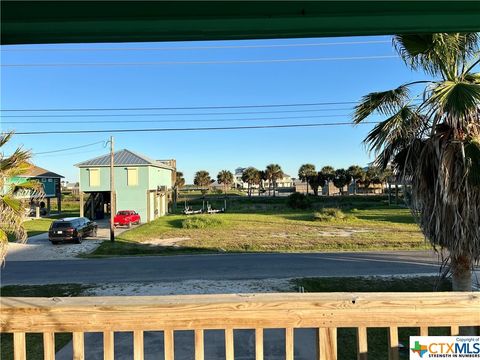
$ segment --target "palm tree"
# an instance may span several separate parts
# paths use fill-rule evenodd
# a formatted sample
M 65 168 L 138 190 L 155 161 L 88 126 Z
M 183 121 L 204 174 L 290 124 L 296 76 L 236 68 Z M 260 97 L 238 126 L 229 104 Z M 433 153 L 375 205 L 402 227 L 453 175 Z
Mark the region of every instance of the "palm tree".
M 269 181 L 269 195 L 270 193 L 270 187 L 272 184 L 273 192 L 273 196 L 275 196 L 276 185 L 276 181 L 279 179 L 283 178 L 284 174 L 279 164 L 271 164 L 266 167 L 266 171 L 267 177 Z
M 330 195 L 330 182 L 334 180 L 335 174 L 335 169 L 331 166 L 324 166 L 320 171 L 318 175 L 319 177 L 320 182 L 320 186 L 328 185 L 327 186 L 327 195 Z
M 212 181 L 208 171 L 202 170 L 196 172 L 194 179 L 194 185 L 204 188 L 202 190 L 202 195 L 203 193 L 204 197 L 210 186 Z
M 260 182 L 260 174 L 258 170 L 253 167 L 249 167 L 244 170 L 244 171 L 242 175 L 242 181 L 246 182 L 248 184 L 248 188 L 247 193 L 248 191 L 248 196 L 252 196 L 252 185 L 257 184 Z
M 376 153 L 376 165 L 385 168 L 391 163 L 401 178 L 411 183 L 411 200 L 409 204 L 424 234 L 434 247 L 442 249 L 452 275 L 453 290 L 471 291 L 472 267 L 480 257 L 480 73 L 473 73 L 474 66 L 480 63 L 478 52 L 479 34 L 441 34 L 401 35 L 394 36 L 394 46 L 406 65 L 413 70 L 422 70 L 432 79 L 406 83 L 392 90 L 365 95 L 355 109 L 354 121 L 357 125 L 375 112 L 387 118 L 372 128 L 365 140 L 370 150 Z
M 5 156 L 4 152 L 0 150 L 0 249 L 0 263 L 2 263 L 5 257 L 8 243 L 8 235 L 12 236 L 19 242 L 25 242 L 27 239 L 27 233 L 23 225 L 24 216 L 25 216 L 24 200 L 25 196 L 20 197 L 17 195 L 28 195 L 29 198 L 41 198 L 43 195 L 43 187 L 39 182 L 32 180 L 18 183 L 11 180 L 18 176 L 26 173 L 31 166 L 29 162 L 31 156 L 30 152 L 18 148 L 9 156 Z M 0 149 L 12 138 L 13 132 L 0 135 Z
M 176 171 L 175 174 L 174 193 L 174 203 L 175 207 L 178 200 L 178 190 L 184 187 L 185 183 L 185 180 L 182 172 Z
M 325 182 L 325 181 L 321 175 L 320 172 L 319 172 L 314 175 L 315 176 L 310 176 L 308 180 L 308 182 L 313 191 L 315 196 L 318 196 L 318 192 L 319 186 L 323 185 Z
M 267 174 L 265 170 L 260 170 L 258 171 L 259 177 L 259 195 L 261 189 L 262 193 L 265 192 L 264 186 L 266 181 L 268 180 Z
M 230 171 L 226 170 L 221 170 L 217 175 L 217 181 L 219 184 L 223 184 L 225 196 L 227 193 L 227 188 L 233 183 L 233 179 L 234 179 L 233 175 Z
M 347 170 L 343 169 L 337 169 L 334 174 L 333 183 L 339 190 L 341 195 L 343 195 L 343 191 L 344 187 L 350 183 L 352 179 L 351 175 L 349 174 Z
M 176 171 L 176 174 L 174 187 L 177 189 L 183 188 L 185 184 L 185 181 L 184 176 L 182 172 Z
M 298 175 L 300 180 L 306 182 L 307 186 L 307 190 L 306 193 L 308 194 L 309 177 L 316 176 L 317 172 L 316 173 L 315 165 L 311 164 L 302 164 L 298 171 Z
M 357 192 L 357 182 L 363 180 L 365 176 L 365 171 L 360 166 L 356 165 L 351 165 L 347 170 L 348 174 L 350 175 L 353 180 L 354 186 L 354 193 L 356 196 Z

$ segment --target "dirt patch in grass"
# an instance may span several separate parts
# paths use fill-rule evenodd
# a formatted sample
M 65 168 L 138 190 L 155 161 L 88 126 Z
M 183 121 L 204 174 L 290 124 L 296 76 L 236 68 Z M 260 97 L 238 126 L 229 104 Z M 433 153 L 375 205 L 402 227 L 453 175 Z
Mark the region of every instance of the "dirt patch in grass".
M 173 237 L 175 238 L 157 239 L 150 239 L 143 242 L 141 243 L 144 244 L 159 246 L 180 246 L 181 243 L 191 239 L 189 238 L 191 237 Z

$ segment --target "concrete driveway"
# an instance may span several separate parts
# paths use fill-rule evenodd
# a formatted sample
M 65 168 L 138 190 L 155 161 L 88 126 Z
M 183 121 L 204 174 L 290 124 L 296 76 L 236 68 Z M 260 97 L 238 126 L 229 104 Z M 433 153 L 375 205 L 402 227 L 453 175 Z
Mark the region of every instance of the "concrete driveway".
M 25 244 L 13 243 L 9 243 L 6 261 L 31 261 L 54 260 L 67 260 L 78 259 L 77 256 L 82 253 L 88 253 L 93 251 L 99 246 L 102 241 L 109 240 L 110 237 L 109 220 L 97 220 L 98 228 L 97 237 L 91 237 L 85 238 L 81 244 L 67 243 L 61 243 L 57 245 L 52 245 L 48 239 L 48 233 L 44 233 L 30 237 Z M 127 226 L 115 229 L 115 234 L 118 235 L 127 230 Z

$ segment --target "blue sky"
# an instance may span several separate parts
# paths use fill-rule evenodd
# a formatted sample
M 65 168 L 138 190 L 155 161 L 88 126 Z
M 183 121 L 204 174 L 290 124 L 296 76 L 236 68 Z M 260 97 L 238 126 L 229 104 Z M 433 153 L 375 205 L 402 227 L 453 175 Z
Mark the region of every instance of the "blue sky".
M 65 67 L 1 67 L 1 109 L 7 109 L 226 106 L 355 101 L 368 92 L 389 89 L 404 82 L 424 78 L 424 74 L 412 73 L 397 57 L 384 59 L 242 64 L 184 64 L 145 66 Z M 214 177 L 221 169 L 233 170 L 239 166 L 254 166 L 261 169 L 271 162 L 280 164 L 286 173 L 296 177 L 299 165 L 311 162 L 319 168 L 323 166 L 346 167 L 352 164 L 366 165 L 371 159 L 361 142 L 372 125 L 355 126 L 257 130 L 114 134 L 117 149 L 127 148 L 157 159 L 176 158 L 179 171 L 183 171 L 190 183 L 196 170 L 205 169 Z M 395 55 L 389 37 L 370 37 L 165 43 L 80 44 L 12 46 L 2 46 L 1 64 L 63 63 L 138 63 L 168 61 L 197 61 L 353 57 Z M 210 110 L 75 112 L 38 112 L 24 113 L 2 112 L 1 129 L 23 131 L 90 129 L 231 126 L 274 124 L 290 124 L 350 121 L 351 105 L 281 108 L 225 109 L 216 112 L 265 112 L 256 114 L 200 115 Z M 103 134 L 16 136 L 6 150 L 22 145 L 35 153 L 84 145 L 109 139 L 110 133 Z M 78 172 L 73 164 L 108 152 L 101 143 L 85 148 L 33 157 L 36 164 L 64 175 L 69 182 L 77 180 Z M 361 41 L 385 41 L 380 43 L 316 46 L 203 49 L 180 49 L 187 47 L 290 44 L 319 44 Z M 54 118 L 9 118 L 4 115 L 88 114 L 132 114 L 124 117 Z M 147 113 L 195 113 L 187 116 L 133 116 Z M 217 122 L 186 121 L 186 120 L 243 119 Z M 278 119 L 279 116 L 314 116 L 298 119 Z M 140 120 L 169 120 L 162 123 L 139 123 Z M 267 113 L 279 110 L 300 110 L 296 113 Z M 245 120 L 253 117 L 277 117 L 269 120 Z M 130 49 L 175 48 L 177 50 L 132 50 Z M 41 121 L 61 121 L 57 124 L 42 124 Z M 94 51 L 106 48 L 121 49 L 117 51 Z M 27 124 L 20 121 L 39 122 L 35 124 Z M 318 112 L 300 111 L 326 109 Z

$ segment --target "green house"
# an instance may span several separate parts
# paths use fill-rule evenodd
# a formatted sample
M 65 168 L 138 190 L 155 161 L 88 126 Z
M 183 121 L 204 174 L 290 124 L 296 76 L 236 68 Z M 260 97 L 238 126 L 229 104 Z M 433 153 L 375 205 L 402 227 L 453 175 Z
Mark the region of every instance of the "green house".
M 147 222 L 166 214 L 168 210 L 168 200 L 174 180 L 175 168 L 171 166 L 176 161 L 160 161 L 151 159 L 145 156 L 126 149 L 114 152 L 114 194 L 116 202 L 116 207 L 113 212 L 124 210 L 133 210 L 140 214 L 142 222 Z M 110 153 L 75 165 L 79 168 L 80 174 L 79 178 L 81 206 L 81 216 L 86 216 L 92 219 L 100 219 L 110 212 L 111 205 L 110 194 Z
M 22 194 L 16 195 L 23 198 L 30 198 L 31 206 L 39 206 L 44 214 L 50 213 L 51 205 L 51 199 L 56 199 L 57 203 L 57 209 L 60 214 L 61 210 L 61 180 L 63 176 L 43 168 L 33 165 L 31 165 L 27 171 L 10 179 L 5 183 L 10 184 L 12 183 L 19 184 L 32 180 L 37 181 L 42 184 L 43 190 L 43 197 L 40 201 L 31 196 L 30 192 L 27 191 Z

